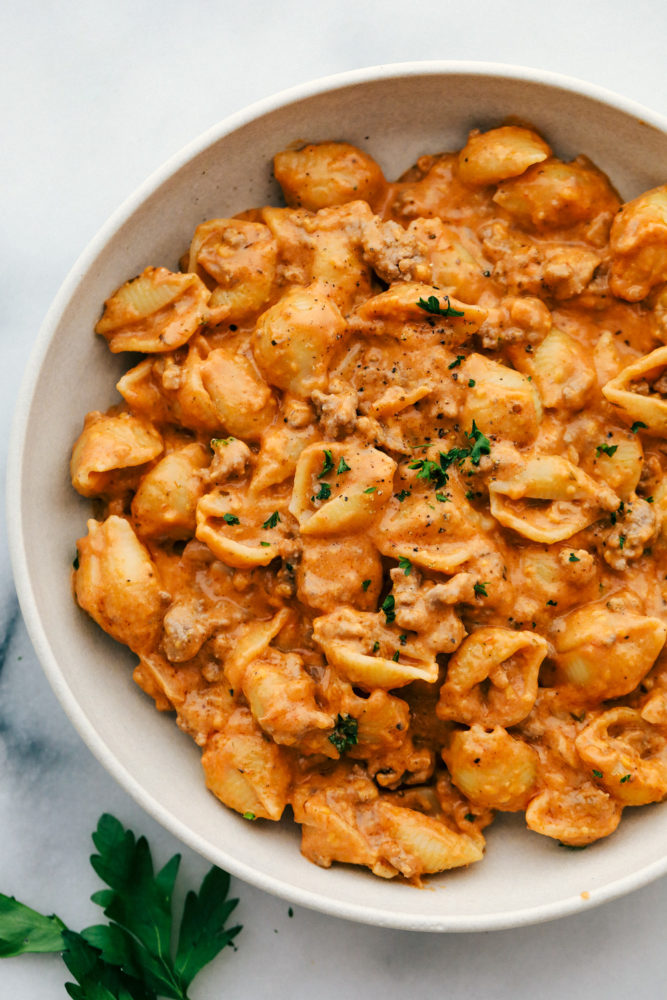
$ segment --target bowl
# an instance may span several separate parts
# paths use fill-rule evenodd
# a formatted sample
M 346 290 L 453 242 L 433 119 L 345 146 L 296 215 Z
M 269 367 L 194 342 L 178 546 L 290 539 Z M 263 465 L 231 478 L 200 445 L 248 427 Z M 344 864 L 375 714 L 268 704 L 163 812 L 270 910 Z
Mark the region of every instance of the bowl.
M 21 607 L 39 659 L 68 716 L 97 758 L 146 811 L 195 851 L 244 880 L 295 903 L 346 918 L 388 927 L 433 931 L 481 931 L 527 924 L 578 912 L 639 887 L 667 871 L 667 805 L 628 810 L 617 833 L 582 852 L 564 851 L 553 841 L 525 830 L 522 816 L 501 815 L 488 833 L 486 858 L 479 865 L 430 878 L 427 891 L 375 878 L 364 870 L 341 866 L 324 871 L 304 859 L 299 852 L 299 830 L 293 823 L 251 824 L 224 807 L 204 788 L 198 748 L 131 681 L 133 655 L 114 642 L 74 605 L 69 588 L 70 564 L 91 508 L 70 486 L 67 461 L 85 413 L 117 402 L 114 383 L 128 364 L 92 333 L 103 301 L 119 284 L 151 263 L 174 269 L 196 225 L 207 218 L 233 214 L 250 206 L 280 201 L 271 169 L 272 154 L 296 140 L 345 139 L 369 151 L 393 179 L 424 153 L 462 147 L 470 127 L 490 127 L 515 114 L 537 126 L 562 158 L 584 152 L 608 174 L 626 200 L 665 181 L 667 119 L 591 85 L 535 70 L 488 64 L 428 62 L 370 68 L 310 83 L 257 103 L 213 127 L 159 170 L 117 211 L 78 260 L 49 311 L 34 348 L 17 407 L 10 452 L 8 492 L 11 553 Z

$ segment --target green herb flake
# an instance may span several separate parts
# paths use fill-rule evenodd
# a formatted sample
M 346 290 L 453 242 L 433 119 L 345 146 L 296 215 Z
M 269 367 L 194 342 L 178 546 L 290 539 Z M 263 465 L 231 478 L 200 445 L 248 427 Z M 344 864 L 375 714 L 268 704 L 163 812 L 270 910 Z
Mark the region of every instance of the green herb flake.
M 222 515 L 223 520 L 229 525 L 236 525 L 240 523 L 240 519 L 235 515 L 230 513 L 226 513 Z
M 362 582 L 361 586 L 363 591 L 366 592 L 372 581 L 369 579 L 367 579 Z
M 477 581 L 474 585 L 474 592 L 475 596 L 482 596 L 487 597 L 488 595 L 487 590 L 488 582 L 481 583 Z
M 477 428 L 473 419 L 471 431 L 466 433 L 466 437 L 474 443 L 470 453 L 471 462 L 475 465 L 479 465 L 480 460 L 482 455 L 490 454 L 491 448 L 490 440 Z
M 468 387 L 471 388 L 475 387 L 476 383 L 476 382 L 474 379 L 470 378 L 468 382 Z
M 437 492 L 435 495 L 436 500 L 441 503 L 452 502 L 450 497 L 444 494 Z
M 547 600 L 546 604 L 549 606 L 557 606 L 558 602 L 550 599 L 551 600 Z
M 618 448 L 618 445 L 599 444 L 596 448 L 596 456 L 600 457 L 599 456 L 603 453 L 612 458 Z
M 646 498 L 646 502 L 649 503 L 653 503 L 654 501 L 654 497 L 652 496 L 650 496 Z
M 626 783 L 630 781 L 632 777 L 632 775 L 628 773 L 629 774 L 625 774 L 620 780 L 620 783 Z
M 260 546 L 265 547 L 271 547 L 271 543 L 269 542 L 264 541 L 260 541 Z
M 323 453 L 324 455 L 324 459 L 322 468 L 317 477 L 321 479 L 334 469 L 334 464 L 331 451 L 326 448 Z
M 448 365 L 448 369 L 451 370 L 455 368 L 460 366 L 465 359 L 465 355 L 458 355 L 453 362 Z
M 558 844 L 561 847 L 571 851 L 576 851 L 585 850 L 589 845 L 576 845 L 568 844 L 559 841 Z
M 407 642 L 407 634 L 402 634 L 400 635 L 399 636 L 399 641 L 401 645 L 405 645 Z
M 619 535 L 619 548 L 621 551 L 624 547 L 626 540 L 626 536 L 623 535 Z
M 367 488 L 362 492 L 365 494 L 370 494 L 376 491 L 377 488 L 374 486 L 372 486 Z
M 386 617 L 386 623 L 389 624 L 393 623 L 395 619 L 395 599 L 393 594 L 388 594 L 385 598 L 381 606 L 381 609 L 384 613 Z
M 460 317 L 464 316 L 464 311 L 455 310 L 451 305 L 449 296 L 445 295 L 443 298 L 445 303 L 444 307 L 440 305 L 439 299 L 436 296 L 432 295 L 425 300 L 421 297 L 416 304 L 418 307 L 431 314 L 449 317 Z
M 399 568 L 403 570 L 406 576 L 410 575 L 412 568 L 412 564 L 410 560 L 406 557 L 401 556 L 398 560 L 398 564 Z
M 635 434 L 641 429 L 647 429 L 647 425 L 641 421 L 635 421 L 630 428 L 632 433 Z
M 410 496 L 411 496 L 411 492 L 408 490 L 401 490 L 400 492 L 394 495 L 397 500 L 401 503 Z
M 449 477 L 442 467 L 442 465 L 430 460 L 418 460 L 409 464 L 409 468 L 413 470 L 417 470 L 417 478 L 429 481 L 439 490 L 447 484 Z
M 331 495 L 331 486 L 327 483 L 320 483 L 319 492 L 310 499 L 314 502 L 319 501 L 324 501 L 329 499 Z
M 267 529 L 271 529 L 275 528 L 281 519 L 278 511 L 276 510 L 262 524 L 262 528 Z
M 593 776 L 598 779 L 602 779 L 603 777 L 603 772 L 597 769 L 593 769 L 592 772 Z
M 358 743 L 358 723 L 357 719 L 347 713 L 344 717 L 339 712 L 333 732 L 327 737 L 336 749 L 341 754 Z
M 378 651 L 380 647 L 380 643 L 377 641 L 375 641 L 373 646 L 372 651 L 373 654 L 377 652 Z
M 571 563 L 579 562 L 580 560 L 575 554 L 574 552 L 571 552 L 569 556 L 569 560 L 567 560 Z
M 257 818 L 254 812 L 250 811 L 247 811 L 243 813 L 243 818 L 246 820 L 251 821 L 255 821 Z
M 471 823 L 475 821 L 477 817 L 473 814 L 469 812 L 464 815 L 464 818 L 466 821 Z
M 337 469 L 337 474 L 340 475 L 346 472 L 351 470 L 351 468 L 345 461 L 344 457 L 341 457 Z
M 392 656 L 392 660 L 395 662 L 398 662 L 400 654 L 400 650 L 399 652 L 398 648 Z

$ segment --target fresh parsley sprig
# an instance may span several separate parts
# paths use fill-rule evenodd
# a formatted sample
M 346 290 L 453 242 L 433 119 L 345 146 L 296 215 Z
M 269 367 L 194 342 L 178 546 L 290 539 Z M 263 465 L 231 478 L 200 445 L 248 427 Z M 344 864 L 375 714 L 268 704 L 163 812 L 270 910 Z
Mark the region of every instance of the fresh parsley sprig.
M 228 898 L 230 875 L 215 866 L 206 875 L 198 893 L 191 891 L 187 894 L 174 954 L 172 947 L 172 895 L 181 855 L 174 855 L 155 875 L 150 849 L 144 836 L 138 839 L 113 816 L 104 813 L 92 838 L 98 853 L 90 858 L 93 868 L 109 888 L 93 894 L 92 900 L 102 906 L 109 923 L 92 926 L 79 933 L 70 930 L 56 915 L 45 916 L 9 896 L 0 893 L 0 958 L 38 952 L 59 952 L 75 981 L 66 983 L 67 994 L 75 1000 L 155 1000 L 159 997 L 189 1000 L 188 989 L 196 974 L 236 937 L 242 928 L 225 926 L 238 901 Z

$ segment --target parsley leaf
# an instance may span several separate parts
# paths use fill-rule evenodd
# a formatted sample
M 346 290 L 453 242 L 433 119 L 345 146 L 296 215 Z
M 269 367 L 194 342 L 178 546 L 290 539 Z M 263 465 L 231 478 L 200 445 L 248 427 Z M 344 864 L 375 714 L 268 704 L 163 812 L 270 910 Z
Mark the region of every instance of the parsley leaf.
M 447 473 L 438 463 L 425 459 L 410 463 L 408 467 L 417 471 L 417 478 L 431 481 L 438 490 L 447 484 L 449 478 Z
M 610 457 L 614 455 L 618 448 L 618 445 L 599 444 L 596 448 L 596 456 L 600 457 L 599 456 L 603 453 Z
M 364 495 L 365 494 L 369 494 L 375 492 L 377 488 L 375 486 L 371 486 L 363 490 Z
M 632 776 L 629 772 L 628 774 L 626 774 L 620 779 L 620 783 L 625 783 L 631 780 Z
M 235 525 L 240 523 L 240 519 L 235 515 L 230 513 L 226 513 L 222 515 L 224 521 L 229 525 Z
M 0 894 L 0 958 L 31 952 L 61 952 L 65 965 L 76 981 L 66 983 L 66 991 L 73 1000 L 155 1000 L 159 997 L 188 1000 L 188 988 L 196 974 L 222 950 L 241 930 L 240 926 L 224 927 L 238 900 L 228 900 L 229 875 L 214 866 L 205 877 L 198 894 L 190 891 L 186 898 L 174 956 L 172 952 L 172 916 L 171 899 L 180 856 L 176 855 L 155 875 L 150 850 L 144 837 L 138 838 L 107 813 L 100 818 L 93 840 L 99 853 L 90 858 L 94 869 L 110 888 L 93 894 L 92 900 L 102 906 L 111 923 L 92 926 L 79 933 L 69 930 L 57 916 L 43 916 L 11 897 Z
M 347 713 L 344 717 L 339 712 L 333 732 L 329 735 L 328 739 L 341 754 L 358 743 L 358 723 L 357 719 Z
M 400 655 L 400 651 L 397 649 L 392 656 L 392 660 L 397 663 L 399 660 Z
M 272 529 L 276 527 L 278 523 L 281 519 L 278 511 L 276 509 L 262 525 L 262 528 L 267 529 Z
M 66 927 L 57 916 L 44 916 L 13 898 L 0 893 L 0 958 L 13 957 L 24 953 L 59 952 L 64 948 L 63 932 Z
M 481 583 L 476 581 L 473 588 L 475 596 L 488 596 L 487 590 L 488 582 Z
M 337 469 L 337 474 L 339 475 L 351 470 L 351 468 L 345 461 L 344 457 L 341 457 Z
M 574 552 L 571 552 L 569 556 L 569 560 L 568 561 L 572 563 L 581 561 L 580 560 L 577 556 L 576 556 Z
M 319 474 L 318 473 L 318 478 L 322 478 L 328 474 L 334 467 L 333 457 L 331 451 L 325 448 L 324 452 L 324 459 L 323 466 Z
M 449 296 L 445 295 L 444 297 L 445 306 L 441 307 L 438 298 L 432 294 L 425 300 L 421 297 L 416 304 L 420 308 L 431 314 L 441 315 L 447 317 L 460 317 L 464 315 L 464 311 L 457 311 L 451 306 Z
M 593 769 L 592 772 L 593 776 L 599 779 L 603 778 L 603 772 L 597 769 Z
M 438 502 L 442 503 L 451 502 L 451 498 L 444 494 L 437 492 L 435 495 Z
M 362 582 L 361 587 L 364 592 L 367 591 L 367 590 L 371 583 L 371 579 L 367 579 L 363 581 Z
M 401 490 L 400 492 L 394 495 L 397 500 L 401 503 L 412 494 L 409 490 Z
M 641 421 L 635 421 L 630 428 L 632 433 L 635 434 L 641 429 L 647 429 L 647 425 Z
M 388 594 L 385 598 L 381 606 L 381 609 L 384 613 L 386 617 L 386 623 L 389 624 L 393 623 L 395 619 L 395 599 L 393 594 Z
M 465 355 L 457 355 L 454 361 L 448 365 L 448 370 L 451 370 L 461 365 L 461 362 L 465 360 Z
M 410 575 L 412 568 L 412 564 L 410 560 L 406 557 L 401 556 L 398 560 L 398 564 L 399 568 L 403 570 L 405 575 Z
M 476 383 L 476 382 L 474 379 L 470 378 L 468 382 L 468 387 L 471 387 L 469 388 L 475 387 Z
M 477 428 L 473 419 L 471 431 L 466 433 L 466 437 L 474 443 L 470 452 L 470 456 L 471 460 L 474 465 L 479 465 L 482 455 L 490 454 L 491 444 L 488 438 Z
M 310 499 L 313 501 L 324 500 L 328 500 L 331 495 L 331 486 L 327 483 L 321 483 L 320 485 L 319 492 Z

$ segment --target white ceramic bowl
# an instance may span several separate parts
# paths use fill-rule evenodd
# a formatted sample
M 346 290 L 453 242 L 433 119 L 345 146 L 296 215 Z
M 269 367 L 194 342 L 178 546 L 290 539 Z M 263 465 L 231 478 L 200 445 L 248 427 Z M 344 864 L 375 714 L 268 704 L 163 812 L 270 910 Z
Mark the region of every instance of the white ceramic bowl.
M 48 314 L 38 338 L 19 401 L 11 448 L 9 478 L 9 520 L 13 563 L 21 605 L 34 646 L 51 683 L 70 718 L 99 760 L 149 813 L 194 850 L 243 879 L 293 902 L 352 919 L 399 928 L 439 931 L 489 930 L 536 922 L 576 912 L 639 887 L 667 871 L 667 805 L 626 811 L 618 833 L 583 852 L 571 852 L 525 829 L 522 816 L 500 816 L 488 832 L 487 857 L 479 864 L 431 879 L 426 892 L 375 878 L 363 870 L 340 866 L 324 871 L 300 857 L 298 828 L 290 822 L 250 824 L 219 804 L 204 788 L 197 747 L 131 681 L 132 654 L 108 638 L 72 601 L 68 582 L 75 541 L 83 532 L 90 505 L 75 494 L 67 477 L 69 454 L 85 413 L 117 402 L 114 384 L 128 359 L 111 355 L 102 339 L 92 334 L 103 301 L 113 289 L 149 263 L 174 268 L 195 227 L 202 220 L 278 200 L 279 192 L 271 174 L 271 155 L 294 140 L 346 139 L 371 152 L 392 179 L 424 153 L 460 148 L 472 126 L 489 127 L 514 114 L 536 125 L 562 157 L 584 152 L 609 174 L 625 199 L 666 181 L 667 121 L 641 107 L 589 85 L 537 71 L 488 64 L 418 63 L 373 68 L 311 83 L 261 102 L 217 125 L 165 165 L 110 220 L 75 265 Z

